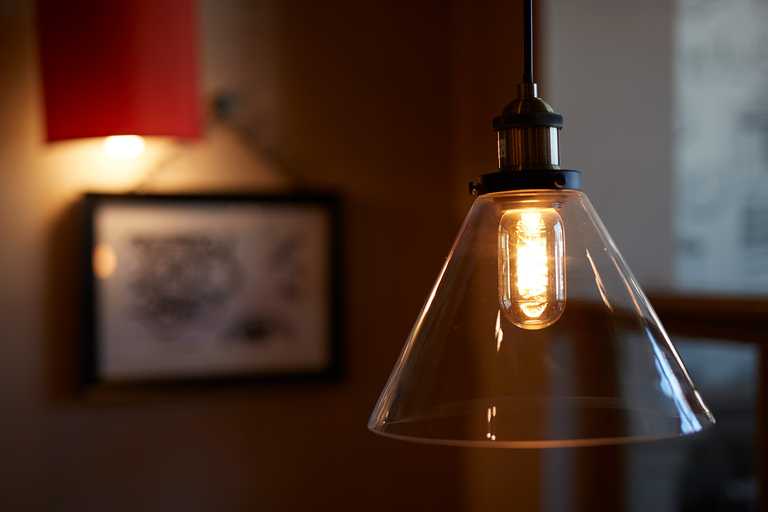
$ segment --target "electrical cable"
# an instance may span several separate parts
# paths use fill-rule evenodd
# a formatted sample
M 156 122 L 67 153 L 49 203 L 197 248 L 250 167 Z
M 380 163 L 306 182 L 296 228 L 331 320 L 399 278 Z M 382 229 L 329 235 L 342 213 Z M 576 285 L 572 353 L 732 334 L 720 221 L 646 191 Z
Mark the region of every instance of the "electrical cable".
M 523 14 L 524 36 L 524 57 L 523 80 L 524 83 L 533 84 L 533 11 L 532 0 L 523 0 L 524 13 Z

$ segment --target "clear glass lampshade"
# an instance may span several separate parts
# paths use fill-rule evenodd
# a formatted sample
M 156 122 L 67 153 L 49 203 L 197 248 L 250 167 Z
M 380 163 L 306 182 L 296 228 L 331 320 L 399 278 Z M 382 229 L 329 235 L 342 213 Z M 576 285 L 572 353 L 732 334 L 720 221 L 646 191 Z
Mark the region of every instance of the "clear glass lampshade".
M 534 448 L 607 444 L 672 437 L 698 432 L 714 422 L 658 319 L 586 196 L 578 191 L 527 190 L 486 194 L 476 199 L 371 416 L 368 427 L 375 433 L 406 440 L 453 445 Z

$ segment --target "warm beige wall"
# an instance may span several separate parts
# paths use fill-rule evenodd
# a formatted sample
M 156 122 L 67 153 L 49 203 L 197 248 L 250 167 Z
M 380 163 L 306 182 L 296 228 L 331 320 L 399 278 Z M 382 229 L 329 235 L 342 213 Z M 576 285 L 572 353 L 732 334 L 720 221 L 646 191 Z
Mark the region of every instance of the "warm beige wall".
M 204 0 L 206 92 L 226 86 L 240 92 L 263 139 L 304 184 L 335 187 L 345 195 L 345 326 L 348 373 L 340 385 L 279 385 L 188 393 L 121 404 L 94 405 L 66 398 L 71 369 L 67 356 L 76 340 L 77 230 L 68 210 L 84 190 L 126 190 L 141 178 L 136 168 L 111 168 L 100 160 L 92 143 L 43 145 L 38 74 L 35 59 L 32 1 L 11 0 L 0 3 L 0 197 L 2 341 L 0 345 L 0 454 L 0 506 L 5 510 L 461 510 L 464 499 L 459 451 L 415 446 L 378 439 L 365 430 L 367 415 L 448 248 L 456 226 L 450 165 L 449 52 L 450 11 L 443 2 L 397 3 Z M 187 149 L 151 187 L 164 190 L 275 187 L 286 180 L 224 130 L 216 127 L 200 145 Z M 153 148 L 158 159 L 168 148 Z

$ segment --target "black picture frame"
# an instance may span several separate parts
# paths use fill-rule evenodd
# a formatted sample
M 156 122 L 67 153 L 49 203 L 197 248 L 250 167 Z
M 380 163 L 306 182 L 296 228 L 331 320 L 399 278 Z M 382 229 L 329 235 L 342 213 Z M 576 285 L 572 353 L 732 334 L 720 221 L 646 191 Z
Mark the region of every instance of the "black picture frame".
M 340 197 L 336 193 L 320 192 L 297 192 L 293 193 L 251 194 L 216 193 L 195 194 L 124 194 L 86 193 L 81 202 L 84 224 L 84 252 L 82 256 L 84 283 L 82 298 L 82 331 L 80 351 L 80 385 L 83 390 L 99 388 L 154 388 L 159 387 L 228 385 L 260 382 L 337 381 L 343 374 L 342 279 L 342 217 Z M 100 356 L 104 339 L 100 339 L 99 328 L 102 317 L 100 298 L 100 281 L 94 270 L 94 253 L 99 242 L 96 224 L 97 217 L 104 208 L 116 205 L 137 207 L 180 209 L 204 206 L 210 208 L 225 208 L 229 206 L 247 206 L 321 209 L 327 217 L 328 232 L 324 273 L 326 289 L 327 319 L 325 332 L 327 363 L 319 368 L 260 371 L 255 370 L 205 374 L 133 378 L 113 380 L 105 375 Z

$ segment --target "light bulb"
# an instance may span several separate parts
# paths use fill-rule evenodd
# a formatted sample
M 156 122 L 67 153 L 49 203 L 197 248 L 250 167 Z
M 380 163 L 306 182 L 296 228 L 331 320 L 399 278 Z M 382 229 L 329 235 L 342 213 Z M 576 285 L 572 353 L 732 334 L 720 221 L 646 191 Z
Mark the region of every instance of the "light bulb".
M 109 136 L 104 139 L 102 148 L 104 152 L 108 157 L 120 160 L 132 160 L 137 158 L 144 152 L 145 144 L 143 137 L 136 135 L 118 135 L 116 136 Z
M 506 318 L 520 328 L 533 330 L 545 328 L 558 320 L 564 311 L 566 298 L 564 233 L 562 219 L 554 208 L 525 207 L 505 211 L 500 220 L 498 234 L 498 291 L 501 310 Z

